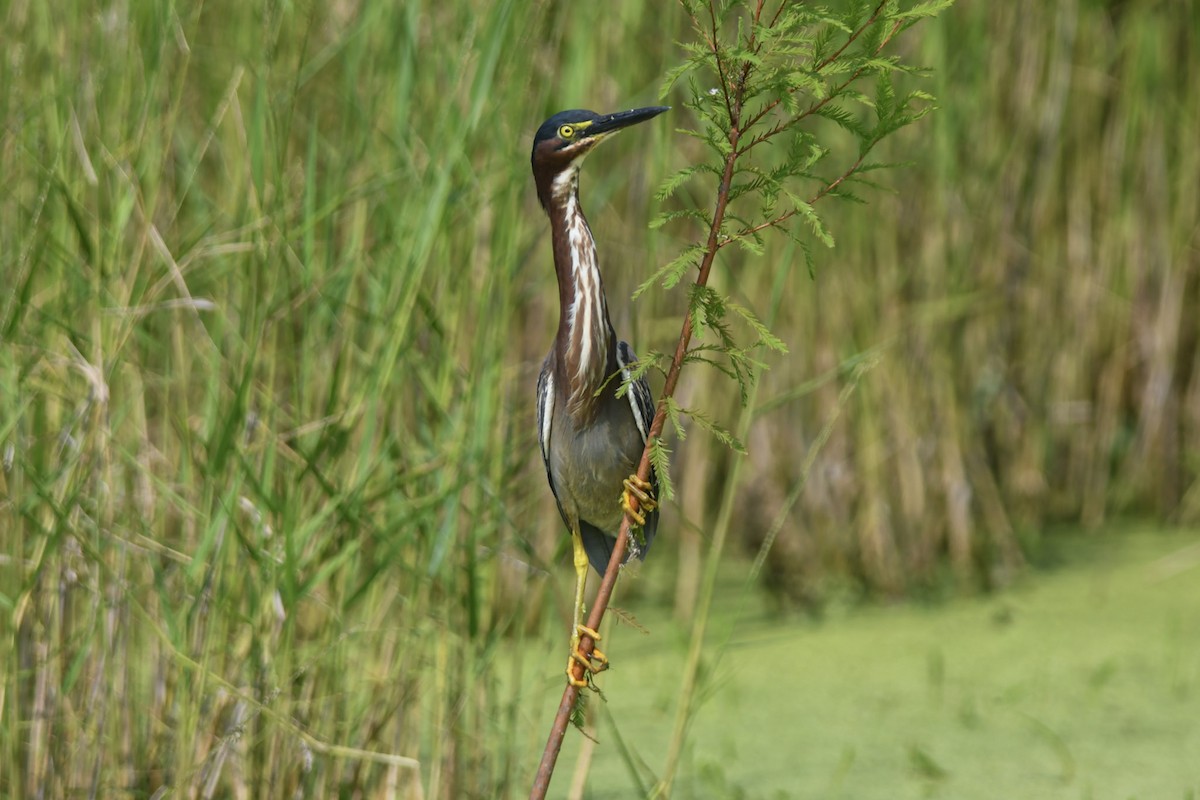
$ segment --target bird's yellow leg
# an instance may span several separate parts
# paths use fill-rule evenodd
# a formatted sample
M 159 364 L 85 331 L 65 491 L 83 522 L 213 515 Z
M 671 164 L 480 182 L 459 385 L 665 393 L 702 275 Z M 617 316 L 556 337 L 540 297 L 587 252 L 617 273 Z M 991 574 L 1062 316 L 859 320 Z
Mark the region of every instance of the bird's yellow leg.
M 644 513 L 649 513 L 657 507 L 656 501 L 651 494 L 653 487 L 649 482 L 641 480 L 637 474 L 632 474 L 623 481 L 624 488 L 621 498 L 622 509 L 629 514 L 638 527 L 643 527 L 645 523 Z M 639 505 L 639 510 L 635 511 L 632 507 L 631 496 L 637 498 Z
M 574 677 L 574 664 L 577 662 L 583 665 L 585 672 L 599 672 L 608 667 L 607 659 L 601 651 L 594 646 L 601 638 L 599 633 L 583 624 L 585 588 L 589 565 L 589 561 L 580 534 L 576 531 L 572 531 L 572 539 L 574 564 L 577 576 L 576 593 L 574 607 L 570 657 L 566 669 L 568 680 L 572 685 L 582 688 L 588 685 L 586 678 L 578 679 Z M 594 641 L 593 650 L 589 658 L 580 652 L 579 643 L 581 634 L 586 634 Z

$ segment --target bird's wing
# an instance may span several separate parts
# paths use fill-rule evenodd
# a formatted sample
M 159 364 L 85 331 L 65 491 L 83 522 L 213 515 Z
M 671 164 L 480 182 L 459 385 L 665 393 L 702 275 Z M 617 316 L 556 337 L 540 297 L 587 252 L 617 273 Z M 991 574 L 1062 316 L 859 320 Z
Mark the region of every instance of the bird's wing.
M 549 450 L 554 400 L 554 381 L 551 366 L 548 358 L 539 375 L 537 386 L 537 418 L 539 443 L 544 463 L 549 475 Z
M 539 376 L 537 388 L 537 416 L 539 441 L 548 483 L 556 501 L 556 505 L 565 524 L 570 528 L 571 523 L 567 518 L 563 508 L 550 464 L 550 438 L 552 434 L 552 423 L 555 398 L 555 385 L 552 366 L 548 357 Z M 591 563 L 598 573 L 603 575 L 608 565 L 615 539 L 585 520 L 578 520 L 580 536 Z
M 647 381 L 643 377 L 629 383 L 629 389 L 627 393 L 635 422 L 641 434 L 643 443 L 647 440 L 655 411 L 655 403 Z M 644 541 L 643 547 L 634 548 L 634 554 L 643 559 L 656 533 L 658 518 L 658 509 L 645 515 L 645 525 L 642 530 Z M 620 341 L 617 348 L 617 356 L 623 382 L 630 381 L 630 366 L 638 359 L 628 343 Z M 656 469 L 651 465 L 649 480 L 653 488 L 653 495 L 657 500 L 659 483 Z
M 537 416 L 539 444 L 549 485 L 564 523 L 569 524 L 563 509 L 554 480 L 550 464 L 550 438 L 552 434 L 552 423 L 555 398 L 555 390 L 552 366 L 548 356 L 539 375 L 537 387 Z
M 630 383 L 627 397 L 629 398 L 635 422 L 641 434 L 644 443 L 648 437 L 650 427 L 655 412 L 654 401 L 647 381 L 643 377 Z M 617 355 L 623 383 L 630 380 L 630 366 L 638 359 L 628 343 L 619 341 L 617 351 Z

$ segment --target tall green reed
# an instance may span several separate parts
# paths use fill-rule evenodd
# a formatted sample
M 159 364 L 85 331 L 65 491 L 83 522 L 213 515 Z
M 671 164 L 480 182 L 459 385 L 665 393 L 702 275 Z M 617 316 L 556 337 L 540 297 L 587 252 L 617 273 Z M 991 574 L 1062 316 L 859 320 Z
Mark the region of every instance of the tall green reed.
M 498 648 L 519 647 L 531 625 L 523 610 L 545 591 L 532 493 L 520 484 L 526 455 L 514 446 L 529 419 L 514 402 L 533 360 L 512 344 L 528 290 L 523 265 L 536 239 L 523 152 L 525 127 L 547 101 L 528 89 L 535 55 L 552 62 L 568 31 L 525 27 L 531 6 L 362 8 L 219 4 L 187 9 L 166 2 L 62 22 L 32 4 L 11 8 L 8 28 L 23 48 L 9 57 L 5 163 L 15 189 L 3 204 L 5 272 L 15 289 L 4 304 L 5 563 L 4 736 L 6 793 L 197 794 L 362 791 L 372 794 L 504 792 L 522 764 L 515 696 L 501 699 L 493 669 Z M 586 46 L 576 46 L 583 71 L 594 72 Z M 496 740 L 513 743 L 503 759 L 491 758 Z

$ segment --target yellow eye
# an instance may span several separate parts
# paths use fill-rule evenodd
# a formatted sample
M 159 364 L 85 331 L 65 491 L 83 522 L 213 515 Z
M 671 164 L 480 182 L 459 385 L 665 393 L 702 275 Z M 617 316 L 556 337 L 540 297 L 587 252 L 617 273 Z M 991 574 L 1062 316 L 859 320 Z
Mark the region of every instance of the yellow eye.
M 558 134 L 561 139 L 568 140 L 572 139 L 575 134 L 575 128 L 571 125 L 567 124 L 561 126 L 558 130 Z

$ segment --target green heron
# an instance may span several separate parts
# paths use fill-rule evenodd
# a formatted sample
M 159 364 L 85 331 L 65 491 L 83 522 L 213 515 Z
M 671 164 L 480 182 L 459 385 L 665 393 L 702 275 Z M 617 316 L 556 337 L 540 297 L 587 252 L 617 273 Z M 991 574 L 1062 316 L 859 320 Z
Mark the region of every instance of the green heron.
M 584 595 L 589 562 L 602 575 L 606 570 L 626 510 L 642 532 L 629 540 L 629 555 L 644 558 L 657 529 L 656 476 L 641 482 L 636 473 L 654 412 L 654 401 L 644 378 L 632 382 L 623 397 L 617 394 L 636 358 L 628 343 L 618 340 L 610 320 L 594 240 L 579 201 L 579 172 L 585 157 L 598 143 L 623 128 L 653 118 L 668 108 L 650 107 L 604 115 L 585 110 L 567 110 L 550 117 L 536 132 L 530 160 L 539 199 L 551 223 L 553 252 L 559 290 L 560 319 L 555 339 L 540 373 L 537 390 L 539 440 L 549 482 L 562 518 L 571 533 L 577 577 L 568 679 L 577 686 L 587 685 L 574 677 L 572 665 L 575 660 L 592 672 L 608 664 L 601 651 L 595 649 L 589 661 L 578 648 L 581 633 L 599 642 L 599 633 L 583 625 Z M 641 512 L 632 511 L 630 496 L 637 497 Z

